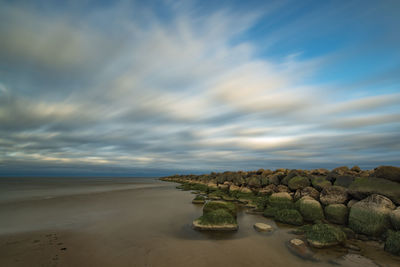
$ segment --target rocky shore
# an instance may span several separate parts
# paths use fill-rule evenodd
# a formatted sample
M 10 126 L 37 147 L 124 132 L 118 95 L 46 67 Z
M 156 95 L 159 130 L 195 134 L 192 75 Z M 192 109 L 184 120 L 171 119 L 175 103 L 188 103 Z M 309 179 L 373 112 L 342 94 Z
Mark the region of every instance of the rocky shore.
M 203 216 L 193 222 L 193 228 L 200 230 L 238 230 L 235 205 L 242 205 L 246 207 L 252 212 L 258 213 L 282 223 L 298 226 L 294 233 L 301 235 L 298 239 L 288 243 L 292 251 L 304 251 L 306 259 L 310 251 L 305 247 L 324 248 L 334 246 L 344 246 L 351 247 L 349 240 L 355 239 L 364 240 L 372 240 L 384 244 L 384 250 L 400 257 L 400 168 L 391 166 L 381 166 L 371 170 L 362 170 L 356 166 L 350 168 L 343 166 L 330 171 L 325 169 L 303 170 L 291 170 L 287 169 L 228 172 L 197 175 L 175 175 L 161 178 L 161 180 L 180 183 L 179 189 L 186 190 L 193 190 L 197 195 L 192 203 L 203 204 Z

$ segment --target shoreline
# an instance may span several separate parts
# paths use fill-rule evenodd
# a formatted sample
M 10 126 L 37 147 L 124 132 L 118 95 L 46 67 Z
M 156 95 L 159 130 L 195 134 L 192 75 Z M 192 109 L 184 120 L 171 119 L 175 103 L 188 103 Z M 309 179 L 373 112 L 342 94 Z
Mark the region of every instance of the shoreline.
M 4 216 L 0 226 L 11 225 L 15 220 L 14 227 L 42 224 L 48 220 L 49 224 L 38 230 L 20 230 L 11 234 L 0 234 L 0 265 L 5 266 L 148 266 L 185 266 L 202 267 L 227 265 L 234 266 L 299 266 L 332 266 L 328 261 L 345 255 L 343 248 L 325 249 L 314 252 L 322 260 L 318 262 L 310 262 L 299 258 L 286 249 L 286 242 L 297 236 L 290 232 L 295 228 L 258 215 L 245 213 L 249 209 L 243 206 L 239 209 L 237 220 L 240 227 L 236 233 L 221 233 L 199 232 L 192 229 L 192 221 L 201 215 L 201 205 L 190 204 L 195 194 L 174 189 L 179 184 L 157 181 L 152 189 L 114 191 L 83 195 L 40 200 L 33 203 L 28 202 L 18 203 L 18 209 L 9 204 L 0 206 L 0 212 Z M 367 244 L 366 253 L 373 253 L 370 258 L 387 266 L 393 266 L 400 261 L 390 254 L 381 250 L 374 250 L 372 245 Z M 259 222 L 270 224 L 274 229 L 273 233 L 259 233 L 252 226 Z M 35 214 L 36 218 L 31 216 L 31 212 Z

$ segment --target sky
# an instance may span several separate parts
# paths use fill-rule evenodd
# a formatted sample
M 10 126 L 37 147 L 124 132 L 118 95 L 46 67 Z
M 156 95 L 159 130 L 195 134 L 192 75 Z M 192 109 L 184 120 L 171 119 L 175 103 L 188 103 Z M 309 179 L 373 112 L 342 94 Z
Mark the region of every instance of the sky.
M 329 168 L 358 165 L 367 170 L 382 165 L 400 165 L 400 1 L 203 1 L 89 1 L 0 1 L 0 176 L 157 176 L 178 173 L 205 173 L 213 171 L 289 168 Z

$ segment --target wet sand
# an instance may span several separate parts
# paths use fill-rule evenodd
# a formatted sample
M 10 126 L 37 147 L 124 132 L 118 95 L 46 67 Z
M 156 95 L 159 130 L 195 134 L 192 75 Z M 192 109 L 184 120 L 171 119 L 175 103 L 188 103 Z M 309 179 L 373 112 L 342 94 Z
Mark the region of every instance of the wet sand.
M 347 250 L 340 248 L 319 251 L 317 255 L 321 260 L 317 262 L 305 261 L 290 253 L 284 243 L 297 236 L 289 233 L 292 228 L 282 225 L 278 225 L 266 218 L 241 212 L 238 217 L 239 231 L 234 233 L 206 233 L 194 231 L 191 227 L 191 222 L 202 214 L 201 205 L 191 205 L 193 194 L 176 190 L 175 184 L 149 179 L 137 179 L 126 178 L 118 180 L 101 180 L 93 182 L 79 180 L 63 181 L 61 192 L 53 189 L 60 187 L 51 181 L 49 186 L 42 188 L 38 186 L 34 189 L 28 185 L 22 190 L 18 188 L 18 182 L 11 186 L 6 180 L 0 181 L 2 197 L 0 201 L 0 266 L 189 266 L 193 267 L 202 266 L 333 266 L 329 260 L 345 254 Z M 368 252 L 368 256 L 384 266 L 400 266 L 400 259 L 370 245 L 362 243 L 363 250 Z M 265 222 L 277 229 L 271 234 L 258 233 L 253 228 L 254 222 Z M 13 193 L 4 196 L 6 188 Z

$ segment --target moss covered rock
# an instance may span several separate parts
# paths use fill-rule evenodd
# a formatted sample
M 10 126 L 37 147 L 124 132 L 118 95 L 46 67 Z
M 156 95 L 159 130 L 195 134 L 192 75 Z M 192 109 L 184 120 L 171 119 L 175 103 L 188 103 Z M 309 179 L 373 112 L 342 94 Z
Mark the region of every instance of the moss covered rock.
M 236 222 L 235 218 L 234 218 L 230 212 L 224 209 L 216 209 L 218 210 L 213 210 L 203 214 L 204 215 L 199 218 L 199 222 L 202 224 L 235 224 Z
M 391 223 L 394 229 L 400 231 L 400 207 L 396 208 L 398 209 L 392 211 L 390 215 Z
M 279 209 L 280 208 L 274 207 L 268 206 L 268 208 L 267 206 L 263 212 L 263 216 L 271 218 L 274 218 L 276 213 Z
M 296 176 L 289 180 L 288 185 L 290 189 L 294 191 L 298 189 L 302 189 L 309 186 L 310 185 L 310 181 L 309 178 L 300 176 Z
M 343 204 L 331 204 L 327 206 L 324 208 L 325 214 L 327 220 L 333 223 L 340 224 L 347 224 L 348 216 L 348 208 Z
M 193 204 L 204 204 L 206 199 L 205 198 L 204 196 L 199 195 L 195 197 L 192 201 Z
M 269 204 L 270 206 L 282 209 L 291 209 L 295 206 L 294 205 L 292 198 L 290 194 L 286 192 L 278 192 L 280 193 L 275 193 L 270 196 L 269 199 Z
M 280 209 L 275 212 L 275 219 L 280 222 L 293 225 L 297 225 L 298 226 L 303 225 L 303 219 L 301 215 L 297 210 L 291 209 Z
M 308 196 L 314 198 L 315 200 L 319 200 L 319 195 L 320 195 L 319 191 L 312 187 L 309 186 L 302 189 L 298 189 L 295 194 L 294 197 L 295 201 L 299 200 L 300 199 L 305 196 Z
M 327 224 L 315 224 L 310 229 L 306 231 L 306 236 L 307 240 L 311 246 L 318 248 L 322 248 L 337 245 L 346 242 L 346 236 L 344 232 L 340 228 Z
M 211 212 L 215 210 L 221 209 L 225 210 L 229 213 L 234 217 L 236 217 L 237 212 L 237 208 L 235 204 L 230 202 L 218 201 L 211 201 L 207 203 L 206 203 L 203 208 L 203 214 L 205 214 Z
M 331 186 L 332 184 L 327 178 L 326 176 L 316 176 L 311 179 L 312 186 L 319 191 L 322 191 L 322 189 L 328 186 Z
M 324 219 L 324 215 L 322 207 L 320 203 L 314 199 L 306 196 L 300 199 L 297 204 L 299 210 L 304 219 L 304 220 L 313 222 L 315 221 Z
M 203 210 L 203 215 L 199 218 L 193 221 L 193 228 L 199 230 L 214 230 L 218 231 L 231 230 L 237 230 L 238 226 L 236 220 L 236 213 L 237 211 L 236 206 L 232 203 L 220 201 L 210 201 L 204 205 Z
M 330 187 L 326 187 L 321 191 L 320 198 L 321 203 L 325 205 L 334 204 L 341 204 L 345 203 L 348 199 L 348 196 L 347 189 L 343 187 L 339 186 L 328 186 Z
M 398 255 L 400 256 L 400 231 L 397 231 L 397 232 L 389 230 L 387 235 L 388 235 L 386 240 L 385 243 L 384 249 L 389 252 L 393 254 Z
M 356 203 L 351 207 L 349 217 L 349 227 L 357 233 L 378 237 L 382 235 L 385 231 L 391 227 L 390 216 L 392 211 L 395 207 L 391 201 L 387 198 L 380 195 L 374 194 Z
M 385 179 L 370 177 L 360 177 L 355 179 L 353 183 L 349 187 L 348 193 L 357 199 L 362 199 L 372 194 L 377 194 L 385 196 L 391 200 L 398 205 L 400 205 L 400 183 L 390 181 Z

